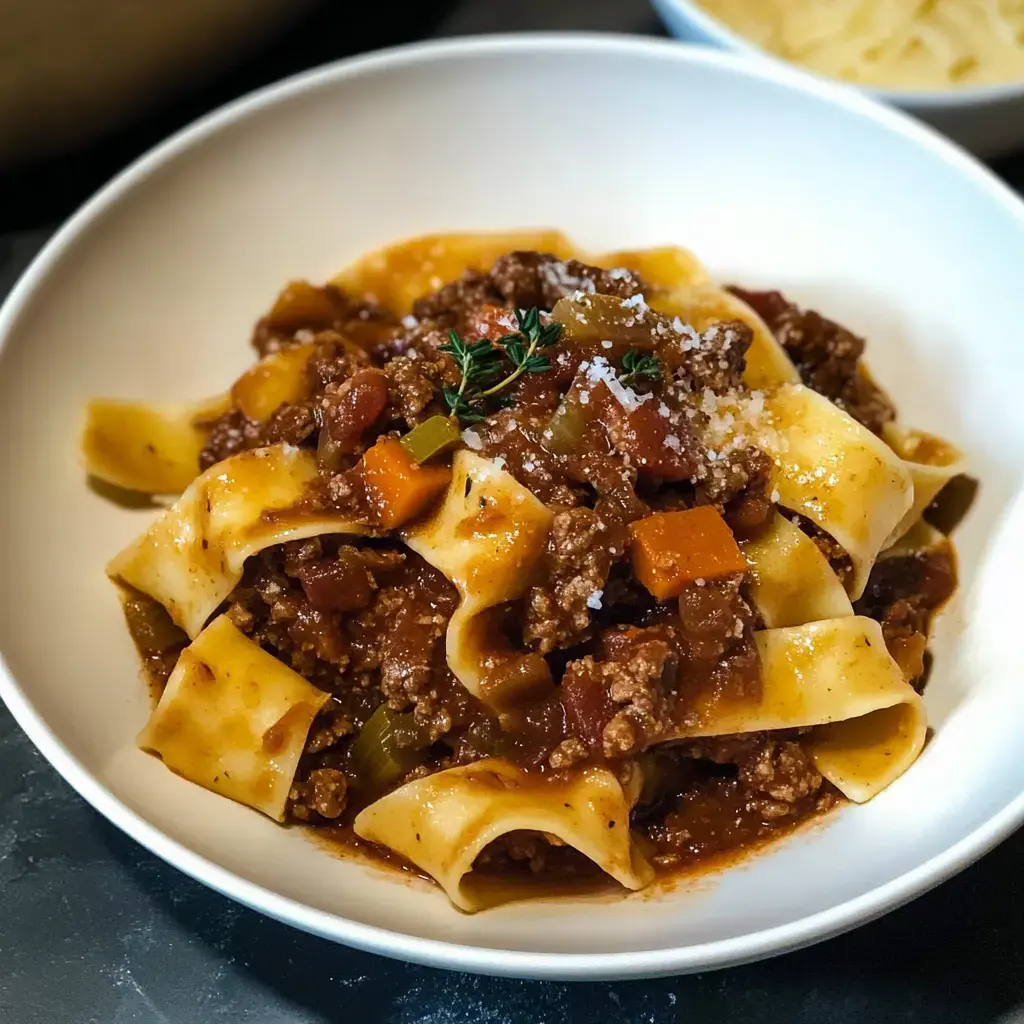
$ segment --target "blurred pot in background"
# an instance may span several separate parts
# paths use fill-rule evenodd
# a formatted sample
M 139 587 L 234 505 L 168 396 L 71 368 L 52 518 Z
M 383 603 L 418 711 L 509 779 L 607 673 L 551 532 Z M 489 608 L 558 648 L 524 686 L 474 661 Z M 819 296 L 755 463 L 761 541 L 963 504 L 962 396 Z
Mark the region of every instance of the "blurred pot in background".
M 306 12 L 313 0 L 0 0 L 0 166 L 63 153 L 125 123 L 163 99 L 188 91 Z

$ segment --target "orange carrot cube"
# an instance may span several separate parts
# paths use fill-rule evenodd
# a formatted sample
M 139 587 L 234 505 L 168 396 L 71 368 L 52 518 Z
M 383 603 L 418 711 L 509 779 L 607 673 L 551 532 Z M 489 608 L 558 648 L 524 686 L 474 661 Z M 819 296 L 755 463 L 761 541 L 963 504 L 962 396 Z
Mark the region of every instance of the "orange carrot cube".
M 371 448 L 364 453 L 362 460 L 362 475 L 367 494 L 382 526 L 388 529 L 393 529 L 416 517 L 445 490 L 451 479 L 451 470 L 441 466 L 422 466 L 415 463 L 398 440 L 384 436 Z
M 630 525 L 632 563 L 635 576 L 659 601 L 677 597 L 686 584 L 699 579 L 715 579 L 747 571 L 747 563 L 730 529 L 720 514 L 711 506 L 699 506 L 688 510 L 654 514 Z

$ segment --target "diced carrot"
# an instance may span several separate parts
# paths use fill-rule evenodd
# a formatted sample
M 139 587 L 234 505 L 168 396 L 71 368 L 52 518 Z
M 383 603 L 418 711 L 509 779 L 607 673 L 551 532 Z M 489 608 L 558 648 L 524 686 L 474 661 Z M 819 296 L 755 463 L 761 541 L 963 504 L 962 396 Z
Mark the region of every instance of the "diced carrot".
M 396 528 L 418 515 L 445 490 L 451 478 L 451 470 L 440 466 L 420 466 L 415 463 L 398 440 L 385 436 L 364 453 L 362 460 L 362 475 L 367 494 L 382 526 L 388 529 Z
M 731 531 L 719 513 L 712 506 L 699 506 L 688 510 L 655 514 L 631 524 L 631 558 L 635 576 L 659 601 L 677 597 L 686 584 L 698 579 L 715 579 L 746 571 L 747 563 Z

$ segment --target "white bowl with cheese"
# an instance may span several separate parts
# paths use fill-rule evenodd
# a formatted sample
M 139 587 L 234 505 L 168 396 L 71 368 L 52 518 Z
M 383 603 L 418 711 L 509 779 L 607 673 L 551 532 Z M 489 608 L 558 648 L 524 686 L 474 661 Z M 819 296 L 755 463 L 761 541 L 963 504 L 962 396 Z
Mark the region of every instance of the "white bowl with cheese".
M 938 89 L 906 89 L 874 87 L 851 83 L 846 84 L 877 100 L 897 107 L 925 122 L 976 155 L 987 159 L 1002 156 L 1024 147 L 1024 78 L 1018 82 L 994 85 Z M 742 54 L 748 57 L 791 68 L 798 66 L 768 52 L 714 16 L 696 0 L 650 0 L 671 34 L 684 41 L 698 43 Z
M 409 47 L 339 62 L 261 91 L 205 118 L 142 158 L 87 203 L 46 246 L 0 310 L 0 426 L 5 500 L 0 505 L 0 565 L 8 595 L 0 605 L 0 696 L 45 757 L 100 813 L 161 858 L 235 900 L 309 932 L 380 954 L 447 968 L 526 977 L 604 979 L 698 971 L 765 957 L 836 935 L 904 903 L 977 859 L 1024 821 L 1024 696 L 1018 615 L 1024 567 L 1024 408 L 1018 398 L 1022 353 L 1008 325 L 1024 322 L 1024 204 L 975 161 L 905 117 L 846 90 L 765 62 L 655 40 L 554 35 L 465 39 Z M 868 337 L 871 368 L 908 420 L 958 445 L 982 484 L 979 499 L 957 534 L 962 588 L 939 622 L 926 704 L 934 733 L 915 766 L 871 803 L 849 808 L 728 870 L 632 897 L 533 901 L 466 916 L 451 907 L 440 889 L 335 855 L 293 830 L 176 777 L 135 745 L 151 707 L 104 563 L 153 519 L 152 509 L 118 507 L 90 489 L 78 463 L 78 433 L 86 401 L 103 393 L 165 402 L 218 391 L 250 362 L 244 339 L 285 280 L 325 280 L 359 254 L 395 238 L 433 232 L 524 228 L 557 225 L 590 251 L 678 243 L 699 252 L 718 279 L 783 290 Z M 552 117 L 552 100 L 562 96 L 573 112 Z

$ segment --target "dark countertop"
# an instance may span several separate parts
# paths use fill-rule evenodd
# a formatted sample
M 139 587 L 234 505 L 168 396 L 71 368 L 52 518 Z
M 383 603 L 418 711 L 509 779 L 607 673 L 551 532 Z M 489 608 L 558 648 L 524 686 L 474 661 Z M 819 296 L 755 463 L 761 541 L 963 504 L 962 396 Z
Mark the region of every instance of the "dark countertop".
M 988 1024 L 1024 1022 L 1024 831 L 947 884 L 876 923 L 814 948 L 746 967 L 682 978 L 625 983 L 562 984 L 488 979 L 414 967 L 355 952 L 297 932 L 232 903 L 164 864 L 110 825 L 79 798 L 39 755 L 0 704 L 0 1023 L 5 1024 L 236 1024 L 311 1024 L 337 1020 L 394 1024 L 548 1024 L 620 1021 L 650 1024 L 722 1022 Z M 149 145 L 201 113 L 264 82 L 346 53 L 428 35 L 525 28 L 578 28 L 658 32 L 645 0 L 421 0 L 398 31 L 380 15 L 365 14 L 354 27 L 348 4 L 326 0 L 313 20 L 206 88 L 82 155 L 0 176 L 0 297 L 57 224 L 109 176 Z M 1024 189 L 1024 155 L 997 168 L 1012 184 Z

